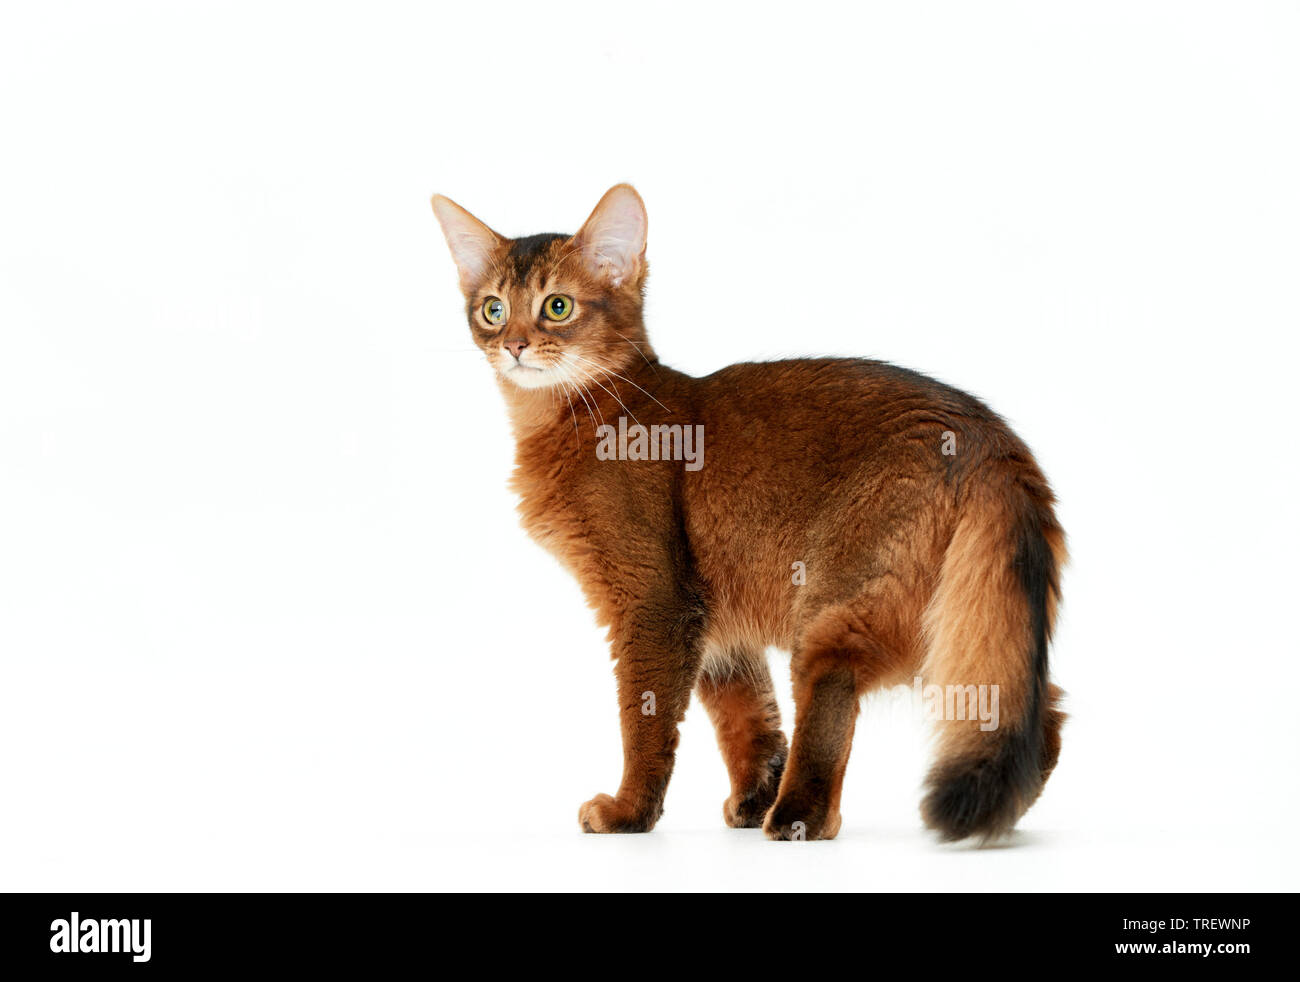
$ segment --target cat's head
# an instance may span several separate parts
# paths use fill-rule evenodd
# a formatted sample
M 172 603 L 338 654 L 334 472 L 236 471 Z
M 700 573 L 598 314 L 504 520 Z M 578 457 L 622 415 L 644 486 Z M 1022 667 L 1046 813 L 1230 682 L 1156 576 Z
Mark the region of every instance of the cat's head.
M 576 235 L 542 234 L 513 239 L 503 237 L 446 197 L 437 194 L 431 201 L 458 269 L 472 336 L 498 374 L 525 390 L 560 386 L 618 371 L 649 353 L 641 315 L 643 287 L 647 269 L 645 258 L 647 219 L 643 202 L 631 185 L 621 184 L 608 190 Z

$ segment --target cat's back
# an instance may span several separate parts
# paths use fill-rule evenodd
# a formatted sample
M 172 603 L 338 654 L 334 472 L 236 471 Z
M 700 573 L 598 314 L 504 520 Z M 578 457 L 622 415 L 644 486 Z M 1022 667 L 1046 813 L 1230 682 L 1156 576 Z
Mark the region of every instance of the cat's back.
M 1010 433 L 996 413 L 974 396 L 921 373 L 883 361 L 855 358 L 815 358 L 734 364 L 695 381 L 697 412 L 722 435 L 774 439 L 778 433 L 794 434 L 806 439 L 805 447 L 816 446 L 828 438 L 853 440 L 853 434 L 874 442 L 938 426 L 987 438 Z

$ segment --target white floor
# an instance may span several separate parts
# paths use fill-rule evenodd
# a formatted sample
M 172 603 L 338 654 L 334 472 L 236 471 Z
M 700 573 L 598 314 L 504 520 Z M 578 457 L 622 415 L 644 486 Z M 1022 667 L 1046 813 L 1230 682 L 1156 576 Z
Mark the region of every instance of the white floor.
M 17 875 L 12 864 L 1 885 L 5 891 L 242 891 L 246 890 L 483 891 L 1051 891 L 1294 891 L 1298 879 L 1293 837 L 1280 830 L 1252 829 L 1247 832 L 1025 830 L 1003 848 L 937 847 L 918 829 L 849 822 L 836 841 L 781 845 L 767 842 L 759 831 L 693 827 L 667 820 L 659 830 L 643 836 L 584 836 L 575 828 L 520 829 L 514 835 L 432 826 L 422 835 L 408 822 L 365 836 L 322 827 L 293 832 L 280 827 L 232 829 L 225 837 L 209 832 L 110 841 L 96 834 L 62 844 L 14 844 L 23 855 Z
M 529 742 L 481 740 L 495 728 L 485 716 L 483 731 L 444 732 L 442 722 L 407 711 L 424 699 L 419 685 L 397 694 L 386 722 L 341 711 L 346 694 L 311 688 L 287 720 L 275 721 L 260 697 L 212 687 L 210 703 L 228 707 L 230 728 L 221 732 L 206 713 L 118 713 L 108 707 L 131 696 L 106 679 L 67 706 L 88 734 L 115 725 L 114 740 L 99 743 L 51 726 L 47 754 L 31 757 L 31 774 L 12 773 L 7 788 L 42 787 L 41 797 L 18 794 L 0 818 L 0 889 L 21 891 L 466 890 L 1242 891 L 1295 889 L 1300 877 L 1295 839 L 1278 804 L 1290 787 L 1259 785 L 1249 801 L 1236 779 L 1168 785 L 1163 770 L 1118 760 L 1113 771 L 1093 763 L 1089 745 L 1101 723 L 1084 718 L 1067 729 L 1063 759 L 1046 792 L 1009 843 L 996 849 L 938 845 L 919 825 L 916 790 L 926 762 L 921 726 L 881 699 L 867 702 L 845 788 L 843 829 L 833 843 L 769 843 L 758 830 L 728 830 L 719 816 L 726 776 L 699 706 L 689 714 L 664 818 L 653 833 L 633 836 L 584 836 L 574 820 L 579 803 L 597 790 L 612 790 L 618 755 L 612 712 L 597 706 L 538 723 Z M 380 692 L 361 680 L 350 694 L 354 706 L 368 705 Z M 153 738 L 159 723 L 174 729 Z

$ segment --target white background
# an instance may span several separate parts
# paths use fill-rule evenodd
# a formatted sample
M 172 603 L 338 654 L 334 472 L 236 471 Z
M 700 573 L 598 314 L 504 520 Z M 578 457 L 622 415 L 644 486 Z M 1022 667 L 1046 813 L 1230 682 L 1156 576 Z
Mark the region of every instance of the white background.
M 0 890 L 447 889 L 1296 889 L 1300 671 L 1294 634 L 1297 464 L 1294 369 L 1300 261 L 1300 15 L 1293 3 L 1122 3 L 330 5 L 6 4 L 0 30 Z M 627 179 L 642 191 L 650 216 L 648 327 L 665 362 L 697 374 L 740 360 L 814 354 L 872 355 L 923 370 L 983 396 L 1027 438 L 1057 489 L 1074 556 L 1053 664 L 1072 713 L 1058 770 L 1008 849 L 936 846 L 916 814 L 927 753 L 921 724 L 880 699 L 867 703 L 845 787 L 843 832 L 833 843 L 778 845 L 721 823 L 727 779 L 703 711 L 691 709 L 663 821 L 649 836 L 582 836 L 578 804 L 617 785 L 621 758 L 610 660 L 575 584 L 519 530 L 506 483 L 514 451 L 491 372 L 468 340 L 453 268 L 427 202 L 445 192 L 506 234 L 575 230 L 608 185 Z M 770 654 L 789 724 L 787 656 Z

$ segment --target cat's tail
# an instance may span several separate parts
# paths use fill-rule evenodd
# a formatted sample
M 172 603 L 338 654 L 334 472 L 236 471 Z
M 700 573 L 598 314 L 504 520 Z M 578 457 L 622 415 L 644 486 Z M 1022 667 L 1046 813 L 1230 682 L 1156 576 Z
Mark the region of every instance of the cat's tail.
M 939 727 L 938 757 L 928 777 L 922 812 L 925 822 L 947 842 L 973 836 L 987 840 L 1008 832 L 1036 799 L 1056 763 L 1064 714 L 1058 707 L 1061 690 L 1049 682 L 1048 647 L 1059 599 L 1058 572 L 1065 559 L 1065 536 L 1052 511 L 1053 494 L 1032 462 L 968 484 L 953 537 L 945 554 L 938 586 L 926 613 L 927 655 L 922 669 L 927 708 L 942 694 L 943 706 Z

